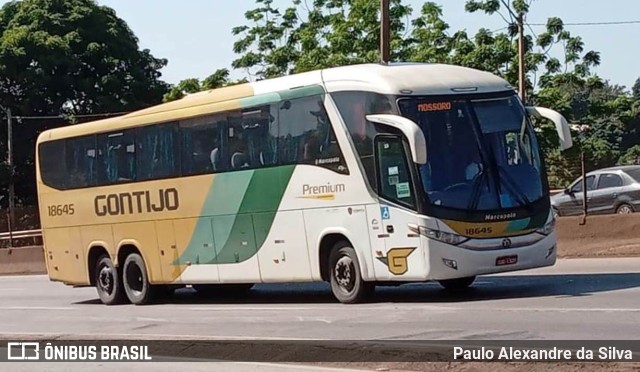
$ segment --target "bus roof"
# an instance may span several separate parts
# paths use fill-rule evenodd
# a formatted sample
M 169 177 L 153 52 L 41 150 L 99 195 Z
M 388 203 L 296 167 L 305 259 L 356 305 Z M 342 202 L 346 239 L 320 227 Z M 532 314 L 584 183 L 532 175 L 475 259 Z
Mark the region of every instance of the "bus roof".
M 490 73 L 474 69 L 452 65 L 416 63 L 398 63 L 389 65 L 373 64 L 353 65 L 319 70 L 211 90 L 187 96 L 179 100 L 154 106 L 118 117 L 105 119 L 77 125 L 63 127 L 46 131 L 39 136 L 38 142 L 99 132 L 103 132 L 203 115 L 219 111 L 238 109 L 244 107 L 247 98 L 272 93 L 282 93 L 292 89 L 311 86 L 322 86 L 329 92 L 352 90 L 357 90 L 396 95 L 444 95 L 465 93 L 486 93 L 513 90 L 505 80 Z

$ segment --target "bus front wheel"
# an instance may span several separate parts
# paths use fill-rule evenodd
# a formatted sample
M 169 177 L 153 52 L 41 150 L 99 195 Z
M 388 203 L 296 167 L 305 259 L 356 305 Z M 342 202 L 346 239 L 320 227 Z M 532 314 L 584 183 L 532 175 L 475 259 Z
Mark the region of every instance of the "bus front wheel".
M 337 243 L 330 254 L 329 261 L 330 282 L 333 295 L 342 303 L 349 304 L 362 302 L 366 297 L 374 288 L 373 283 L 368 283 L 363 280 L 361 276 L 360 269 L 356 253 L 348 242 L 343 241 Z
M 96 264 L 95 275 L 95 282 L 100 301 L 107 305 L 114 305 L 123 303 L 126 297 L 122 281 L 122 278 L 108 255 L 104 255 L 99 258 Z
M 136 253 L 132 253 L 126 257 L 123 267 L 123 279 L 125 292 L 131 303 L 135 305 L 142 305 L 150 303 L 152 300 L 153 288 L 148 279 L 145 266 L 144 261 L 140 255 Z
M 453 279 L 441 280 L 440 279 L 439 284 L 447 290 L 454 291 L 461 291 L 467 289 L 475 280 L 475 275 L 470 277 L 466 277 Z

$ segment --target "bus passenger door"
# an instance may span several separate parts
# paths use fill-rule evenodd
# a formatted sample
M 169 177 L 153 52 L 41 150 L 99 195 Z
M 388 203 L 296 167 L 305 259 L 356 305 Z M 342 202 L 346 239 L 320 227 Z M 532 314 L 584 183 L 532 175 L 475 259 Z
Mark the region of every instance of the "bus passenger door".
M 414 210 L 418 200 L 408 163 L 406 147 L 400 136 L 378 136 L 375 141 L 378 193 L 381 199 L 378 212 L 370 208 L 368 210 L 373 242 L 379 242 L 374 246 L 382 246 L 381 241 L 384 241 L 384 249 L 381 253 L 379 248 L 374 248 L 375 266 L 376 277 L 380 280 L 421 280 L 426 278 L 426 269 L 425 256 L 420 245 L 420 234 L 409 229 L 417 224 L 418 218 Z

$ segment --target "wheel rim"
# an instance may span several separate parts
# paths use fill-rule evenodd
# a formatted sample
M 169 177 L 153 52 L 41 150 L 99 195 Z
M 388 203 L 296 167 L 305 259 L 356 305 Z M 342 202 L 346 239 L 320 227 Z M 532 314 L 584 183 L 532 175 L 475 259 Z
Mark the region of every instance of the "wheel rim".
M 347 256 L 342 256 L 336 263 L 334 273 L 336 281 L 339 286 L 341 290 L 347 293 L 351 293 L 355 286 L 356 278 L 355 271 L 355 267 L 352 259 Z
M 114 271 L 110 267 L 106 265 L 102 265 L 99 272 L 98 279 L 98 285 L 100 290 L 104 293 L 110 295 L 113 293 L 115 286 L 115 280 Z
M 140 268 L 135 264 L 128 264 L 125 271 L 126 281 L 127 285 L 133 294 L 137 296 L 141 294 L 143 290 L 144 286 L 143 274 Z
M 623 205 L 618 210 L 618 214 L 626 214 L 631 213 L 631 210 L 629 206 Z

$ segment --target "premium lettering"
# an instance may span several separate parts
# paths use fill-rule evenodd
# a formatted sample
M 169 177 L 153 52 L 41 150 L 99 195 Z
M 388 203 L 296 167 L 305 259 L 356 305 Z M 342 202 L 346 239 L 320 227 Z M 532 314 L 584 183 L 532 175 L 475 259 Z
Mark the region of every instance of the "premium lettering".
M 168 189 L 160 189 L 156 192 L 152 192 L 148 190 L 129 193 L 121 193 L 95 196 L 94 203 L 95 212 L 97 216 L 136 214 L 157 212 L 172 211 L 179 209 L 179 202 L 178 191 L 174 188 Z
M 312 186 L 307 184 L 303 185 L 303 195 L 312 195 L 327 194 L 334 193 L 343 192 L 347 189 L 344 184 L 339 184 L 333 185 L 328 183 L 327 185 L 316 186 Z

